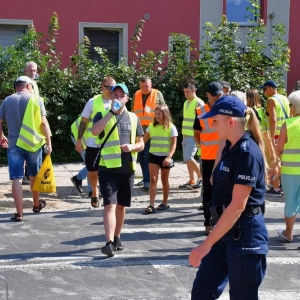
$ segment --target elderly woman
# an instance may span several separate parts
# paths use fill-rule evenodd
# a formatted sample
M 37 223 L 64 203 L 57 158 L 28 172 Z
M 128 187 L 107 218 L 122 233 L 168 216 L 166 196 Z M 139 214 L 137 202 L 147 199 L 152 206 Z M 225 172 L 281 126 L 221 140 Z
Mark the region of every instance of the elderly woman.
M 292 231 L 296 218 L 296 214 L 300 212 L 300 138 L 299 140 L 300 132 L 300 89 L 290 94 L 288 98 L 290 105 L 290 112 L 291 118 L 287 119 L 281 128 L 280 134 L 276 150 L 277 155 L 281 158 L 281 180 L 284 193 L 286 200 L 284 209 L 286 226 L 285 230 L 280 229 L 277 233 L 285 242 L 291 242 L 293 239 Z

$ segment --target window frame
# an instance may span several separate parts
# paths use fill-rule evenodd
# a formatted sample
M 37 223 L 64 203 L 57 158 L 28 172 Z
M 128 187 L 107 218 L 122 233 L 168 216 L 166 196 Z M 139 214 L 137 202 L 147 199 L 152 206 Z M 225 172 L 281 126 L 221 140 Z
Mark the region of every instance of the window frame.
M 81 43 L 84 37 L 84 30 L 85 28 L 96 29 L 100 29 L 118 31 L 120 32 L 119 37 L 119 62 L 120 60 L 122 55 L 124 57 L 127 62 L 128 60 L 128 24 L 126 23 L 106 23 L 84 22 L 79 22 L 79 43 Z
M 182 36 L 172 36 L 172 35 L 168 37 L 168 56 L 170 57 L 172 55 L 173 47 L 174 43 L 178 41 L 180 42 L 180 40 L 185 41 L 185 38 Z M 189 63 L 190 61 L 190 57 L 191 53 L 190 44 L 187 43 L 186 48 L 186 58 Z M 190 36 L 186 35 L 184 36 L 190 39 Z

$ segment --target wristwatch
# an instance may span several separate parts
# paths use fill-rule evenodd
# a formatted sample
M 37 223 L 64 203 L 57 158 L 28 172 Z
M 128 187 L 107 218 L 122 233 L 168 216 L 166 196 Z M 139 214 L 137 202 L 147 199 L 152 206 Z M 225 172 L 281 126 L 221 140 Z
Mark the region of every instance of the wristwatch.
M 116 113 L 111 110 L 113 109 L 110 109 L 109 112 L 116 116 L 117 114 Z

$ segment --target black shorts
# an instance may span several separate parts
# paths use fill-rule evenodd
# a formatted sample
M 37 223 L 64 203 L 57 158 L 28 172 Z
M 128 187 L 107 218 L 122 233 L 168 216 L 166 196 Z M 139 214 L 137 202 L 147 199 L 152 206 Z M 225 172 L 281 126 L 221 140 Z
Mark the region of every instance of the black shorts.
M 155 164 L 160 166 L 161 168 L 166 169 L 172 168 L 174 166 L 173 164 L 170 166 L 163 166 L 162 164 L 164 160 L 167 156 L 158 156 L 151 153 L 149 153 L 149 163 Z
M 85 160 L 85 164 L 88 171 L 98 171 L 100 158 L 100 154 L 99 156 L 98 154 L 99 152 L 99 148 L 87 147 L 85 151 L 86 151 Z M 95 166 L 93 166 L 94 164 L 95 161 Z M 97 154 L 98 156 L 98 158 L 97 159 Z
M 112 172 L 105 170 L 101 170 L 98 172 L 99 178 L 99 184 L 104 203 L 104 206 L 110 204 L 118 204 L 126 207 L 130 207 L 134 181 L 134 173 L 120 173 Z

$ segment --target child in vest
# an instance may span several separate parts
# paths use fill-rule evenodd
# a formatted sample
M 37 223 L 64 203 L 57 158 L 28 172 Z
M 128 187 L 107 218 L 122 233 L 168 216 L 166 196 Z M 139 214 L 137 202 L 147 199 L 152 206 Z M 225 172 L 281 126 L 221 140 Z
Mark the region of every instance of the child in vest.
M 155 212 L 155 200 L 157 189 L 157 183 L 159 171 L 161 169 L 161 178 L 163 193 L 163 202 L 156 208 L 159 210 L 164 210 L 169 209 L 168 201 L 169 191 L 169 176 L 170 170 L 174 165 L 172 157 L 175 153 L 178 133 L 176 127 L 173 125 L 171 115 L 167 105 L 163 104 L 156 107 L 154 120 L 148 127 L 144 136 L 144 140 L 145 144 L 150 138 L 149 162 L 150 182 L 149 194 L 150 198 L 150 205 L 145 210 L 146 215 Z

